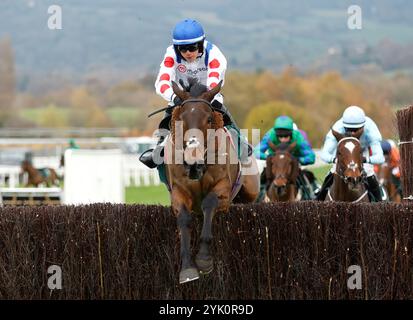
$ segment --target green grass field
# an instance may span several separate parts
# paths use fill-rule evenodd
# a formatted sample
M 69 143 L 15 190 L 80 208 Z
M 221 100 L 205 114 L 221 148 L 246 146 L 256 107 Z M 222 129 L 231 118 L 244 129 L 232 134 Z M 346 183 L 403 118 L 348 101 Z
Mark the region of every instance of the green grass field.
M 153 204 L 170 205 L 170 200 L 169 193 L 167 189 L 163 184 L 159 186 L 135 187 L 130 187 L 126 188 L 125 199 L 127 204 Z
M 164 185 L 159 186 L 137 187 L 127 187 L 125 195 L 127 204 L 153 204 L 170 205 L 170 200 L 169 193 Z M 320 183 L 321 184 L 324 178 L 331 166 L 327 165 L 322 167 L 311 169 Z

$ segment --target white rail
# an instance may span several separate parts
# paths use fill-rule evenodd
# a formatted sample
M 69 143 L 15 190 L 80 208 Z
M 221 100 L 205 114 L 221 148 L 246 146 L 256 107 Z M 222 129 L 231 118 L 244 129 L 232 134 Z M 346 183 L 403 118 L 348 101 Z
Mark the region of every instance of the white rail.
M 148 168 L 139 161 L 138 155 L 124 154 L 122 157 L 122 168 L 124 183 L 125 187 L 136 186 L 144 186 L 157 185 L 161 184 L 157 170 Z M 19 166 L 0 166 L 0 187 L 17 187 L 21 183 L 27 183 L 27 176 L 20 177 L 21 170 Z M 59 175 L 63 175 L 63 168 L 60 168 L 60 157 L 33 157 L 33 163 L 36 168 L 45 167 L 50 167 L 55 169 Z M 316 162 L 314 165 L 308 166 L 309 169 L 325 165 L 319 158 L 320 151 L 315 149 L 316 157 Z M 265 165 L 265 161 L 258 161 L 260 173 Z

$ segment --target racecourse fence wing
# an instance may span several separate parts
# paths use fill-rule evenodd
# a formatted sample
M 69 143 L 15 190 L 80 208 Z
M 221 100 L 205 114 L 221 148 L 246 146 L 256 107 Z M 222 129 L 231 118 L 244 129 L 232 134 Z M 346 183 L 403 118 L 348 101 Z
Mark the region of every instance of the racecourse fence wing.
M 398 130 L 399 134 L 400 141 L 399 143 L 401 163 L 400 165 L 401 173 L 401 178 L 403 193 L 403 198 L 409 201 L 413 201 L 413 105 L 399 110 L 396 113 Z
M 352 204 L 336 203 L 299 202 L 290 204 L 235 205 L 228 215 L 216 215 L 213 226 L 215 266 L 213 272 L 197 281 L 182 285 L 178 284 L 179 246 L 176 222 L 168 207 L 157 206 L 101 204 L 82 206 L 0 207 L 0 299 L 7 299 L 385 299 L 413 299 L 412 203 Z M 362 272 L 362 290 L 351 290 L 346 286 L 350 276 L 347 272 L 350 265 L 359 265 Z M 53 264 L 62 268 L 62 289 L 49 290 L 47 269 Z M 194 219 L 194 229 L 200 230 L 202 218 Z

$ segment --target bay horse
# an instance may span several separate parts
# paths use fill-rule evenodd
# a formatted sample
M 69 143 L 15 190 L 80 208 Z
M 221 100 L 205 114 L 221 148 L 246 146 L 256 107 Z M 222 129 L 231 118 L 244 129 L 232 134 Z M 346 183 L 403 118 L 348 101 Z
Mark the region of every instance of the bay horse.
M 334 136 L 338 142 L 336 154 L 336 169 L 334 174 L 333 183 L 329 189 L 327 194 L 326 201 L 366 202 L 369 202 L 368 191 L 364 182 L 363 162 L 362 149 L 359 139 L 363 132 L 364 128 L 360 128 L 349 136 L 341 134 L 331 129 Z
M 298 189 L 296 184 L 299 173 L 299 164 L 297 159 L 291 153 L 294 149 L 296 145 L 296 142 L 290 144 L 286 143 L 282 143 L 276 147 L 270 140 L 269 145 L 274 152 L 274 154 L 266 158 L 266 166 L 265 170 L 267 184 L 266 189 L 266 196 L 263 202 L 291 201 L 295 201 L 298 193 Z
M 213 270 L 213 260 L 210 250 L 212 239 L 212 223 L 215 213 L 228 213 L 231 202 L 252 202 L 258 197 L 260 180 L 258 167 L 255 158 L 251 156 L 248 164 L 241 164 L 238 158 L 236 147 L 230 135 L 224 127 L 223 115 L 214 109 L 211 103 L 214 97 L 221 89 L 222 81 L 209 92 L 206 87 L 197 83 L 191 87 L 189 92 L 180 89 L 176 83 L 172 82 L 173 92 L 183 101 L 180 106 L 173 107 L 171 122 L 171 133 L 165 140 L 164 159 L 166 176 L 170 192 L 172 210 L 177 219 L 180 241 L 181 269 L 179 275 L 180 284 L 198 279 L 200 274 L 207 274 Z M 191 224 L 193 213 L 203 215 L 203 224 L 200 239 L 199 250 L 193 263 L 190 246 L 191 240 Z M 182 130 L 179 134 L 179 124 Z
M 400 203 L 402 198 L 401 191 L 399 188 L 398 184 L 401 180 L 397 181 L 399 179 L 393 175 L 392 170 L 390 163 L 389 155 L 384 155 L 385 159 L 384 163 L 378 166 L 378 170 L 377 175 L 380 183 L 385 189 L 388 195 L 389 200 L 395 202 Z
M 24 160 L 21 165 L 22 172 L 28 174 L 28 181 L 26 187 L 32 185 L 37 187 L 44 182 L 48 188 L 53 185 L 59 185 L 59 181 L 60 181 L 59 177 L 56 172 L 53 168 L 43 168 L 37 169 L 33 166 L 31 162 L 27 160 Z

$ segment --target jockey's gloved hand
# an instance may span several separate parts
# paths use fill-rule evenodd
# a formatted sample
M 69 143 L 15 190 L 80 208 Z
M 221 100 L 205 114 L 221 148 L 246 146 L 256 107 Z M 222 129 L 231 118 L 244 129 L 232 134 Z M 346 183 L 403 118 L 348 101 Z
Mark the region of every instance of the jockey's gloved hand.
M 175 96 L 175 98 L 173 100 L 174 105 L 177 106 L 181 105 L 183 101 L 177 96 Z

